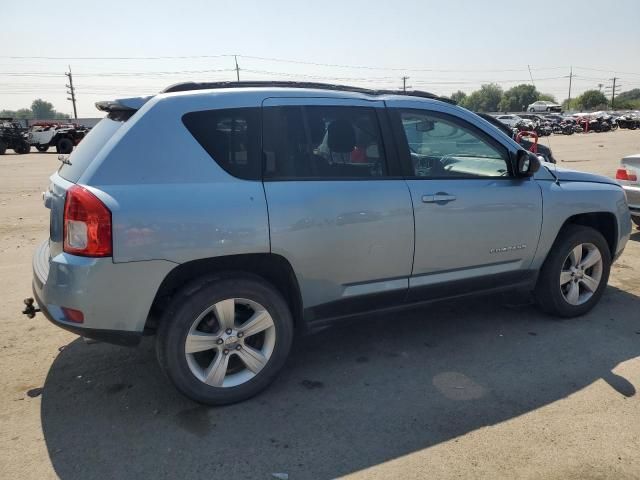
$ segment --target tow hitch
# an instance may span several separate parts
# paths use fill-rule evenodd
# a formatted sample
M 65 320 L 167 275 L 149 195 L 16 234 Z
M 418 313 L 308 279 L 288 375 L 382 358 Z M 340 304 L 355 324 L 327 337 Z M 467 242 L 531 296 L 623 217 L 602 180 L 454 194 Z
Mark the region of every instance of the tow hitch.
M 25 298 L 23 301 L 25 305 L 25 309 L 21 312 L 26 315 L 30 319 L 35 317 L 36 313 L 41 311 L 40 308 L 36 308 L 34 305 L 34 299 L 30 297 L 29 298 Z

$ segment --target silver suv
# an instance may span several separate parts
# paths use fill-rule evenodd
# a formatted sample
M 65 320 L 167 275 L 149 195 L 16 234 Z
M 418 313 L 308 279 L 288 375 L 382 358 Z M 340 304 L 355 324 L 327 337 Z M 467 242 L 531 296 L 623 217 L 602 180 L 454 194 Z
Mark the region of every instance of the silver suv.
M 136 344 L 145 332 L 155 333 L 159 365 L 181 392 L 200 403 L 223 404 L 247 399 L 269 385 L 286 361 L 295 333 L 312 332 L 338 320 L 466 295 L 512 289 L 532 290 L 539 306 L 553 316 L 573 317 L 591 310 L 604 292 L 612 260 L 621 254 L 632 228 L 622 188 L 609 178 L 555 168 L 538 160 L 489 123 L 470 112 L 423 92 L 400 93 L 313 84 L 187 84 L 176 85 L 153 97 L 124 99 L 96 104 L 106 115 L 52 177 L 43 201 L 50 210 L 50 238 L 35 252 L 33 287 L 36 303 L 50 321 L 82 336 L 120 344 Z

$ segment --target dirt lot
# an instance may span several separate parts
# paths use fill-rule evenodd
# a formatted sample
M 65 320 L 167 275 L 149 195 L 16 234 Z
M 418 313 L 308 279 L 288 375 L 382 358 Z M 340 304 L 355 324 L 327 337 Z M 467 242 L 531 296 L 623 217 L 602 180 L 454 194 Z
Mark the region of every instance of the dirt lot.
M 299 343 L 284 373 L 267 392 L 243 404 L 222 408 L 200 407 L 177 394 L 156 367 L 152 338 L 131 350 L 104 344 L 89 345 L 48 323 L 41 315 L 30 321 L 19 314 L 22 299 L 30 294 L 32 250 L 48 233 L 48 217 L 40 196 L 57 164 L 55 153 L 0 156 L 0 268 L 2 282 L 0 320 L 0 478 L 86 480 L 96 478 L 272 478 L 273 473 L 288 473 L 290 479 L 371 478 L 640 478 L 640 272 L 640 232 L 634 233 L 622 258 L 614 266 L 608 291 L 599 306 L 585 318 L 561 322 L 550 320 L 520 299 L 507 296 L 445 304 L 422 310 L 371 319 L 326 331 Z M 545 139 L 566 167 L 612 175 L 622 154 L 640 152 L 640 132 L 616 132 Z

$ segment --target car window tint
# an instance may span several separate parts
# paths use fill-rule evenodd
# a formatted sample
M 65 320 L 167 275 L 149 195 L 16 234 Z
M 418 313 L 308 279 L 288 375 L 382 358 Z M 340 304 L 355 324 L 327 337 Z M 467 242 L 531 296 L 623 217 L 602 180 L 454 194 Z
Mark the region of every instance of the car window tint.
M 263 109 L 263 137 L 264 175 L 265 179 L 323 178 L 327 179 L 380 177 L 386 174 L 387 170 L 384 150 L 375 109 L 364 107 L 308 106 L 287 106 L 285 107 L 267 107 Z
M 502 151 L 487 141 L 471 127 L 466 125 L 461 121 L 452 117 L 445 117 L 413 111 L 402 111 L 400 115 L 402 126 L 406 136 L 412 161 L 413 173 L 416 177 L 435 178 L 454 178 L 499 177 L 509 175 L 506 152 Z
M 226 171 L 236 177 L 251 180 L 259 180 L 261 176 L 260 131 L 260 108 L 240 108 L 238 109 L 225 109 L 193 112 L 183 115 L 183 123 L 198 142 L 217 163 Z

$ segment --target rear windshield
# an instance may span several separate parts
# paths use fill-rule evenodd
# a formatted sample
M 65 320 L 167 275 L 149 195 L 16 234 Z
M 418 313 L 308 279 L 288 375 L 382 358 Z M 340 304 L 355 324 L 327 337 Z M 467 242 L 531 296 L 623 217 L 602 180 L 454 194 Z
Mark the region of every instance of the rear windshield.
M 71 182 L 76 183 L 87 168 L 102 148 L 107 142 L 124 123 L 128 117 L 118 116 L 111 114 L 102 120 L 94 127 L 89 132 L 74 149 L 69 158 L 70 165 L 66 164 L 62 164 L 58 172 L 62 177 Z

